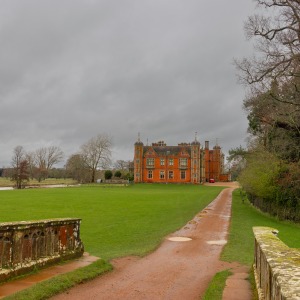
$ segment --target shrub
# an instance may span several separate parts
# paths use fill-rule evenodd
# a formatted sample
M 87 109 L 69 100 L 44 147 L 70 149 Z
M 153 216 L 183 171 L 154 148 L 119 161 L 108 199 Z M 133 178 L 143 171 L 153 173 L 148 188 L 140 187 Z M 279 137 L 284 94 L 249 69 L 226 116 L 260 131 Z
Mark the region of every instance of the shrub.
M 119 171 L 116 171 L 114 175 L 115 177 L 120 178 L 122 175 L 121 171 L 117 170 Z
M 111 179 L 113 174 L 111 170 L 106 170 L 104 175 L 106 180 L 107 180 Z

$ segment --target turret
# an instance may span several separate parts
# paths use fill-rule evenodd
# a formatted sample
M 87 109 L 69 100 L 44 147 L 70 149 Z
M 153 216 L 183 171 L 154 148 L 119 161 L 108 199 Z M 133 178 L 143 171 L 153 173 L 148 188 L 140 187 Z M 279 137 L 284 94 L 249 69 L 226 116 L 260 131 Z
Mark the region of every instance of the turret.
M 195 134 L 195 139 L 191 144 L 191 181 L 194 183 L 200 183 L 201 181 L 201 169 L 200 150 L 200 142 L 198 142 L 197 137 L 197 131 Z
M 143 172 L 143 148 L 144 146 L 140 139 L 140 132 L 138 135 L 138 139 L 134 145 L 134 181 L 135 183 L 142 182 Z

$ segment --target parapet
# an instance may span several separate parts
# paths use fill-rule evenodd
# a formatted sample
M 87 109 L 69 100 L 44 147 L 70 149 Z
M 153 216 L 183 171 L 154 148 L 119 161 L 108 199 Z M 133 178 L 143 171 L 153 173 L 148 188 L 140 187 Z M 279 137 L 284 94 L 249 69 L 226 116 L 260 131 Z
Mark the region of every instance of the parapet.
M 82 256 L 84 249 L 83 245 L 80 239 L 80 225 L 81 219 L 66 218 L 62 219 L 57 219 L 33 221 L 27 221 L 0 223 L 0 282 L 16 276 L 24 274 L 31 271 L 37 266 L 42 267 L 62 261 Z
M 288 300 L 300 299 L 300 249 L 296 249 L 290 248 L 281 241 L 277 236 L 278 231 L 276 229 L 267 227 L 254 227 L 253 229 L 255 237 L 255 259 L 254 268 L 256 280 L 256 284 L 259 295 L 259 299 L 263 299 L 267 300 L 272 299 L 284 299 Z

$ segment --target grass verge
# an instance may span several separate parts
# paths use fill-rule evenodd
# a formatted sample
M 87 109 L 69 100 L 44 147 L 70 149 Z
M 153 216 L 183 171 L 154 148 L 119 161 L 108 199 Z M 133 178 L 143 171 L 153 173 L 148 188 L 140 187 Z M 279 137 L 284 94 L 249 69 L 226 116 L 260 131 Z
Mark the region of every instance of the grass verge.
M 244 265 L 252 266 L 254 258 L 253 254 L 254 252 L 254 237 L 252 228 L 255 226 L 265 226 L 275 228 L 279 231 L 278 237 L 291 248 L 300 248 L 300 225 L 284 221 L 280 221 L 277 219 L 261 212 L 254 207 L 247 200 L 243 203 L 238 190 L 233 191 L 232 214 L 228 243 L 226 244 L 222 253 L 221 258 L 224 261 L 231 262 L 236 261 Z
M 82 283 L 92 279 L 112 269 L 112 265 L 108 263 L 101 259 L 100 259 L 88 266 L 80 268 L 72 272 L 60 275 L 44 281 L 38 283 L 27 289 L 23 290 L 11 295 L 4 298 L 6 300 L 40 300 L 47 299 L 80 283 Z
M 210 283 L 210 284 L 203 297 L 202 300 L 222 300 L 222 296 L 223 292 L 227 278 L 232 274 L 230 270 L 224 270 L 220 272 L 219 272 L 215 275 Z

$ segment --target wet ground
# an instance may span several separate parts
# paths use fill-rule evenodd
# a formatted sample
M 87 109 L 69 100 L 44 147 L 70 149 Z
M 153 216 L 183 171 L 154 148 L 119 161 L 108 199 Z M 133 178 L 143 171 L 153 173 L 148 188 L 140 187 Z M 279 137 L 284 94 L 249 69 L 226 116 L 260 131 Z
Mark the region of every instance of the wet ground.
M 40 271 L 36 274 L 30 275 L 17 280 L 11 281 L 4 284 L 0 285 L 0 299 L 24 289 L 25 289 L 39 282 L 53 277 L 57 275 L 69 272 L 74 270 L 78 268 L 86 266 L 99 259 L 99 258 L 92 256 L 91 257 L 88 253 L 84 253 L 82 257 L 74 260 L 70 262 L 64 264 L 52 266 L 44 269 Z

